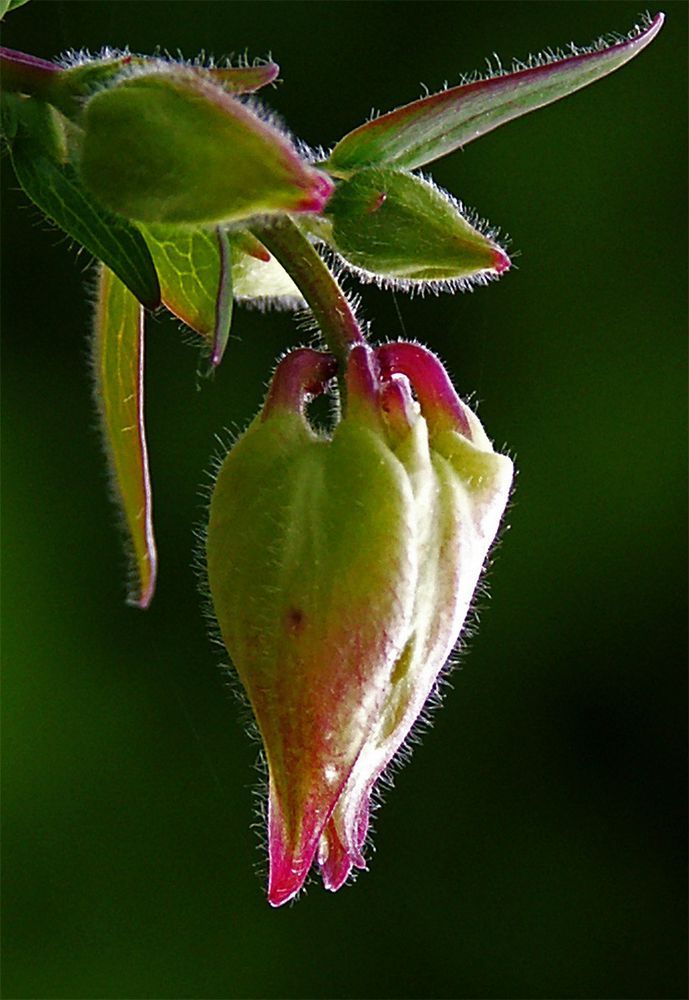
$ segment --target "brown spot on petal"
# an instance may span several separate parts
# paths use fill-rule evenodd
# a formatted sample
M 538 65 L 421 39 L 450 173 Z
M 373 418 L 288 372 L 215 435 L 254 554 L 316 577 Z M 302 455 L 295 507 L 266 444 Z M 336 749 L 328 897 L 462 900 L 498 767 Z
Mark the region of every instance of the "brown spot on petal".
M 296 636 L 302 633 L 305 627 L 306 621 L 306 617 L 304 612 L 301 608 L 293 607 L 288 610 L 286 618 L 286 622 L 289 633 Z

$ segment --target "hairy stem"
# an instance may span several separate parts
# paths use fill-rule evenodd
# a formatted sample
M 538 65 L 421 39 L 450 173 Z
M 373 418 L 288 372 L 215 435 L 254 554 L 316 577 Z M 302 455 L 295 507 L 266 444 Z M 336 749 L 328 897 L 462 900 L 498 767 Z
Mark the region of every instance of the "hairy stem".
M 252 232 L 276 258 L 292 278 L 307 302 L 318 324 L 324 340 L 330 352 L 337 358 L 341 374 L 344 370 L 348 355 L 354 345 L 365 342 L 364 335 L 340 286 L 312 244 L 292 220 L 286 217 L 272 223 L 258 224 L 251 227 Z
M 5 91 L 29 95 L 52 104 L 70 118 L 80 109 L 75 98 L 70 94 L 61 93 L 56 84 L 63 75 L 63 70 L 57 65 L 37 57 L 0 46 L 0 81 Z

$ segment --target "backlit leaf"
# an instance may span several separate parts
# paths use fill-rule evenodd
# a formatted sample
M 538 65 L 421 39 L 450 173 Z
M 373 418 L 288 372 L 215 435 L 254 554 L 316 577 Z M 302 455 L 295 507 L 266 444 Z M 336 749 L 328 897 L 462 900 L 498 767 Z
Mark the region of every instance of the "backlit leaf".
M 297 307 L 303 304 L 299 291 L 282 267 L 255 238 L 245 231 L 233 231 L 227 235 L 231 252 L 231 297 L 225 291 L 224 302 L 219 302 L 222 270 L 218 237 L 215 229 L 175 227 L 152 224 L 140 226 L 154 260 L 160 280 L 162 301 L 171 312 L 211 344 L 218 340 L 223 321 L 229 330 L 232 299 L 250 304 L 253 300 L 262 305 L 288 305 Z
M 0 20 L 8 12 L 27 3 L 29 0 L 0 0 Z
M 232 235 L 233 271 L 233 288 L 236 301 L 249 305 L 253 304 L 268 308 L 291 309 L 303 308 L 306 304 L 300 290 L 276 258 L 254 237 L 246 231 L 241 231 Z
M 461 147 L 504 123 L 568 95 L 619 68 L 649 44 L 661 29 L 665 16 L 659 13 L 652 21 L 636 29 L 625 39 L 609 46 L 600 41 L 586 51 L 570 47 L 570 55 L 538 58 L 515 71 L 455 87 L 411 103 L 360 126 L 337 143 L 325 165 L 333 173 L 345 176 L 362 166 L 387 164 L 411 170 L 420 167 Z
M 145 609 L 149 605 L 155 588 L 157 557 L 152 524 L 152 503 L 143 412 L 143 310 L 140 304 L 113 272 L 101 264 L 100 268 L 95 323 L 94 354 L 94 370 L 96 381 L 96 396 L 100 407 L 106 448 L 110 462 L 114 492 L 121 509 L 132 558 L 132 566 L 129 602 Z
M 216 233 L 213 229 L 184 228 L 155 224 L 145 225 L 141 224 L 140 228 L 153 258 L 160 282 L 162 302 L 171 312 L 208 341 L 212 340 L 215 324 L 216 303 L 220 279 L 220 257 Z
M 155 308 L 160 302 L 159 285 L 152 259 L 143 237 L 133 225 L 107 211 L 85 191 L 74 169 L 69 162 L 60 162 L 46 149 L 45 135 L 55 114 L 47 105 L 31 101 L 36 118 L 28 129 L 26 120 L 21 119 L 10 147 L 11 160 L 18 180 L 25 193 L 47 216 L 95 257 L 104 262 L 146 307 Z

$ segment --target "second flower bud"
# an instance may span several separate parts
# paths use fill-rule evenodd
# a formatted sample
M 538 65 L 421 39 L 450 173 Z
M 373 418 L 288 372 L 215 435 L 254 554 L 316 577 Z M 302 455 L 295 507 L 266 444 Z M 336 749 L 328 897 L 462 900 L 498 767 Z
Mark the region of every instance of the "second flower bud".
M 332 224 L 331 244 L 345 261 L 373 280 L 378 279 L 411 288 L 429 283 L 436 286 L 481 280 L 498 275 L 510 267 L 509 258 L 495 240 L 467 219 L 457 202 L 429 181 L 408 172 L 391 168 L 370 167 L 360 170 L 339 183 L 326 209 L 326 214 Z

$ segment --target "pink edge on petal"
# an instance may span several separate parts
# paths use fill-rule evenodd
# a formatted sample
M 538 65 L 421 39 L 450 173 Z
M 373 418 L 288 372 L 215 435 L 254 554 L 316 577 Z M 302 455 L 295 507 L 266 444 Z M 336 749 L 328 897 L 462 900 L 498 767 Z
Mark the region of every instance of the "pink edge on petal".
M 302 888 L 313 863 L 323 827 L 323 819 L 313 810 L 305 817 L 300 830 L 297 844 L 289 843 L 286 834 L 288 827 L 279 805 L 276 793 L 271 781 L 268 810 L 269 856 L 269 868 L 268 899 L 271 906 L 280 907 L 295 897 Z
M 331 819 L 323 832 L 319 845 L 318 862 L 325 888 L 332 892 L 339 890 L 345 883 L 352 869 L 354 863 L 348 852 L 342 843 L 338 834 L 334 823 Z
M 411 386 L 408 379 L 405 375 L 393 373 L 388 381 L 383 384 L 380 394 L 381 406 L 387 426 L 400 438 L 404 437 L 412 428 L 415 421 L 414 404 Z
M 26 93 L 43 98 L 50 93 L 56 81 L 63 71 L 59 66 L 40 58 L 4 47 L 0 47 L 0 82 L 3 90 L 10 92 Z
M 271 776 L 268 806 L 268 844 L 269 862 L 268 899 L 271 906 L 278 907 L 296 897 L 302 888 L 313 864 L 317 860 L 326 888 L 334 892 L 343 885 L 353 867 L 365 869 L 366 863 L 361 850 L 367 834 L 370 790 L 373 782 L 365 790 L 365 794 L 354 803 L 351 827 L 346 824 L 342 837 L 333 816 L 347 796 L 348 782 L 356 766 L 356 760 L 338 785 L 331 787 L 311 787 L 306 800 L 299 806 L 297 816 L 290 817 L 287 810 L 282 808 L 279 795 Z
M 355 781 L 352 785 L 352 779 L 356 771 L 356 764 L 319 841 L 318 862 L 326 889 L 335 892 L 344 885 L 353 868 L 367 870 L 367 864 L 362 852 L 368 834 L 371 790 L 380 776 L 380 769 L 363 786 Z M 351 797 L 358 799 L 351 814 L 342 816 L 342 805 L 346 814 Z M 337 821 L 341 823 L 344 817 L 344 830 L 340 831 Z
M 13 64 L 29 67 L 43 73 L 57 73 L 61 72 L 61 67 L 53 63 L 38 57 L 2 46 L 0 46 L 0 60 L 3 66 Z
M 270 831 L 270 867 L 268 891 L 267 895 L 269 904 L 275 908 L 280 907 L 295 897 L 302 888 L 308 874 L 313 858 L 301 859 L 297 865 L 271 822 Z

